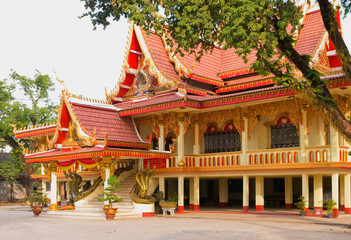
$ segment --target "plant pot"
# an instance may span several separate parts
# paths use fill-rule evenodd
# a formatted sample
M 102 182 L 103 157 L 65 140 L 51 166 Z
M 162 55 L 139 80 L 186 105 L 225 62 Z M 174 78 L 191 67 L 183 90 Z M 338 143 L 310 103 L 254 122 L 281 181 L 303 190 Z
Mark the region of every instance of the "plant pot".
M 331 213 L 327 213 L 327 217 L 329 218 L 333 218 L 333 212 L 329 212 Z
M 304 212 L 300 212 L 300 216 L 305 216 L 306 213 L 303 211 Z
M 176 208 L 177 204 L 177 202 L 169 202 L 161 201 L 160 204 L 161 207 L 164 208 Z
M 39 216 L 39 215 L 42 211 L 43 210 L 43 206 L 31 206 L 31 208 L 35 216 Z
M 103 209 L 106 216 L 106 220 L 114 220 L 115 216 L 117 212 L 117 208 L 105 208 Z

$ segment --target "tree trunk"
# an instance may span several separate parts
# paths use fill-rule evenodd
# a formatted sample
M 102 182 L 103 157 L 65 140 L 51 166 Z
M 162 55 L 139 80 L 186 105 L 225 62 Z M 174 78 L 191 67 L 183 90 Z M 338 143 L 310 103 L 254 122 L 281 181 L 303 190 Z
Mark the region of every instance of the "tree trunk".
M 339 31 L 340 26 L 339 25 L 336 19 L 335 12 L 335 11 L 332 4 L 327 0 L 317 0 L 319 4 L 324 25 L 327 31 L 329 36 L 333 43 L 335 47 L 337 55 L 340 60 L 342 64 L 343 69 L 347 79 L 351 80 L 351 58 L 350 53 Z
M 294 49 L 292 44 L 290 40 L 286 39 L 278 39 L 278 47 L 291 62 L 299 69 L 306 79 L 310 84 L 310 86 L 306 86 L 301 89 L 295 89 L 299 92 L 305 97 L 310 104 L 319 109 L 321 114 L 328 120 L 330 124 L 336 128 L 339 132 L 343 134 L 346 140 L 351 144 L 351 124 L 340 111 L 330 93 L 328 88 L 325 83 L 320 77 L 317 71 L 311 68 L 302 56 Z M 274 70 L 276 69 L 271 69 L 274 74 L 278 77 L 280 77 L 284 74 Z M 279 29 L 277 24 L 279 20 L 275 17 L 276 29 Z M 293 80 L 295 84 L 302 83 L 295 79 L 294 79 Z

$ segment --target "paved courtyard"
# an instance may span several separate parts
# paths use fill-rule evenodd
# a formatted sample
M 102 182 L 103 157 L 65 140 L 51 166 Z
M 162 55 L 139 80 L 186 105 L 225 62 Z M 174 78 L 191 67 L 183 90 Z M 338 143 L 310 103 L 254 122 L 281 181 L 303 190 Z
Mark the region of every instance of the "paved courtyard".
M 59 239 L 82 239 L 86 240 L 91 239 L 115 239 L 175 239 L 179 240 L 184 239 L 213 239 L 217 240 L 224 239 L 292 239 L 351 239 L 351 231 L 348 227 L 351 223 L 351 216 L 344 215 L 337 219 L 330 219 L 318 217 L 308 217 L 277 215 L 247 214 L 213 213 L 196 213 L 178 214 L 173 217 L 168 216 L 164 217 L 160 216 L 149 218 L 125 219 L 108 222 L 104 220 L 88 219 L 80 219 L 56 217 L 46 215 L 45 213 L 39 217 L 34 217 L 29 207 L 11 206 L 2 206 L 0 209 L 0 239 L 13 240 L 19 239 L 34 240 L 48 239 L 52 240 Z

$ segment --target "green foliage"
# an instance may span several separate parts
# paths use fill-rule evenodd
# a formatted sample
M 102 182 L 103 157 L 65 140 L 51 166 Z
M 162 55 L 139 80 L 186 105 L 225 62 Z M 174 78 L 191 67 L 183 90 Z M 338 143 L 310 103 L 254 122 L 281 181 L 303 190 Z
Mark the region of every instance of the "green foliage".
M 2 176 L 7 182 L 12 183 L 14 182 L 22 171 L 21 163 L 12 159 L 2 162 L 0 162 L 0 176 Z
M 101 201 L 108 201 L 109 203 L 109 208 L 112 208 L 112 203 L 122 202 L 123 200 L 124 199 L 117 196 L 116 197 L 116 193 L 121 191 L 117 188 L 120 184 L 120 183 L 117 176 L 113 175 L 111 175 L 107 182 L 109 186 L 105 188 L 103 194 L 106 196 L 103 198 L 99 198 L 96 200 Z
M 41 186 L 41 182 L 37 181 L 33 183 L 33 186 L 34 190 L 32 190 L 30 196 L 28 200 L 31 204 L 33 206 L 42 206 L 46 204 L 47 202 L 47 195 L 42 192 L 43 190 L 43 188 Z
M 166 202 L 178 202 L 178 194 L 175 192 L 174 192 L 169 196 L 168 197 L 165 201 Z
M 300 209 L 300 212 L 304 212 L 306 208 L 307 200 L 306 202 L 305 197 L 301 196 L 298 198 L 298 202 L 295 203 L 295 206 Z
M 163 192 L 161 191 L 157 191 L 151 195 L 157 200 L 155 201 L 160 202 L 163 198 Z
M 326 209 L 328 213 L 333 213 L 333 211 L 336 207 L 337 203 L 332 199 L 330 199 L 326 201 L 323 201 L 323 205 Z
M 16 168 L 15 172 L 21 172 L 27 169 L 26 174 L 32 174 L 38 167 L 38 165 L 31 165 L 25 163 L 22 153 L 22 146 L 34 150 L 35 147 L 33 143 L 27 140 L 18 140 L 14 138 L 12 125 L 16 125 L 17 129 L 29 125 L 34 125 L 55 120 L 55 112 L 51 110 L 56 107 L 50 99 L 49 94 L 53 89 L 54 84 L 48 75 L 42 75 L 37 69 L 33 78 L 27 77 L 19 74 L 15 71 L 11 72 L 9 79 L 0 80 L 0 139 L 5 140 L 0 142 L 0 148 L 4 145 L 8 145 L 12 147 L 11 156 L 15 162 L 14 164 Z M 14 98 L 13 92 L 17 90 L 23 90 L 23 94 L 29 98 L 30 102 L 29 104 L 22 103 Z M 6 169 L 11 170 L 12 168 L 7 166 Z M 13 173 L 10 172 L 7 174 L 11 175 Z

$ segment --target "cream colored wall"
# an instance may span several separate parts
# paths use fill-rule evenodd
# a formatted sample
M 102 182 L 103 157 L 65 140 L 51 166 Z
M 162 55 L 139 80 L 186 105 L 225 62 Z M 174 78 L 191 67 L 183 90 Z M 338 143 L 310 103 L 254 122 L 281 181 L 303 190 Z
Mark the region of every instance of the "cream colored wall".
M 248 150 L 250 151 L 252 150 L 267 149 L 268 144 L 267 139 L 268 138 L 267 133 L 267 127 L 263 124 L 270 122 L 270 120 L 268 116 L 261 116 L 259 121 L 256 125 L 251 135 L 251 139 L 248 142 Z
M 187 131 L 184 137 L 184 153 L 187 154 L 193 154 L 193 141 L 190 131 Z
M 152 126 L 150 125 L 148 126 L 143 126 L 138 129 L 140 137 L 145 141 L 149 141 L 150 133 L 152 133 Z
M 310 127 L 310 133 L 308 136 L 308 146 L 319 146 L 324 145 L 324 124 L 320 116 L 319 115 L 315 117 Z

